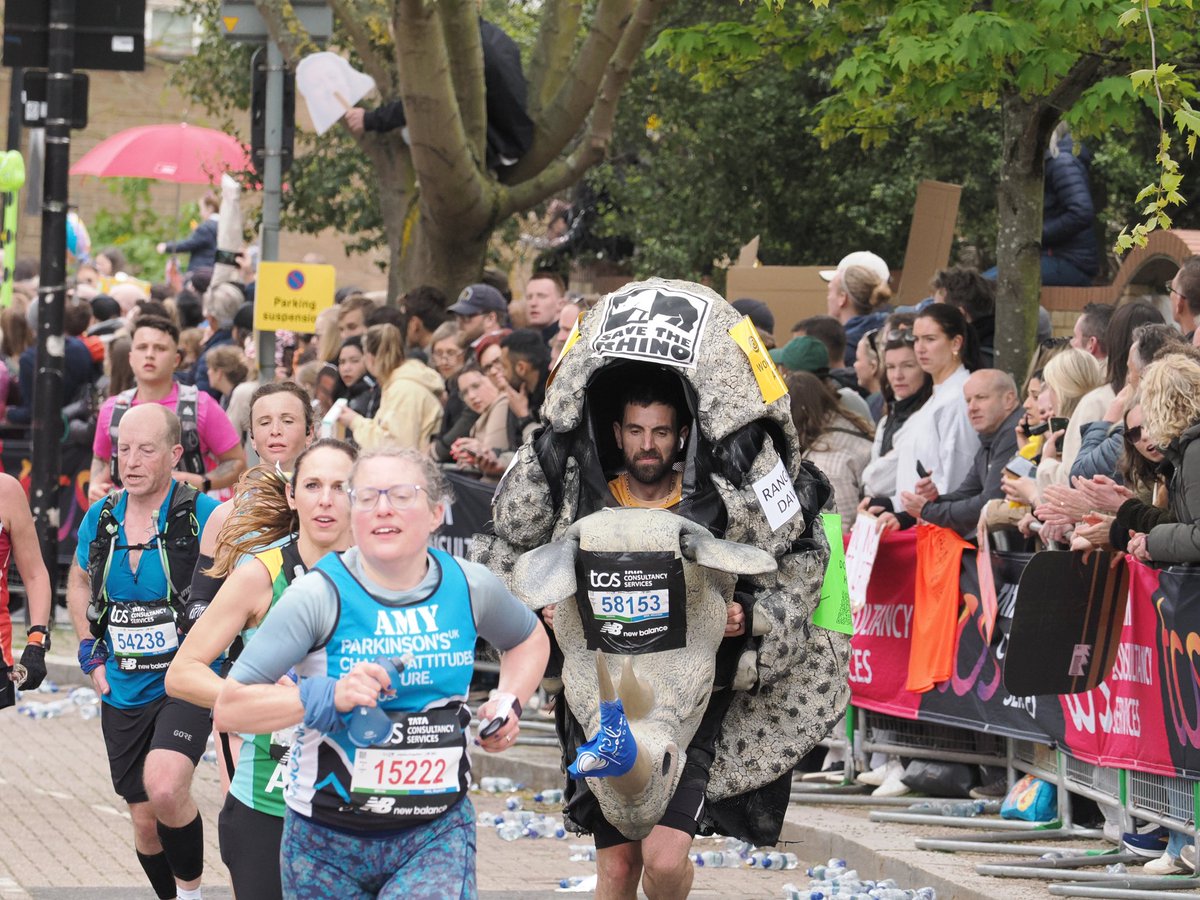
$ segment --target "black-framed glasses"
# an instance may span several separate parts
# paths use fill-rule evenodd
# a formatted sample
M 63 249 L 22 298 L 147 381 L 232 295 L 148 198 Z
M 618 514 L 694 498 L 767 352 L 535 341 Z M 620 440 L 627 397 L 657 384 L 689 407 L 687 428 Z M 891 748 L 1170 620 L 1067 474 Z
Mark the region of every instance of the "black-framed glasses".
M 1163 287 L 1168 297 L 1169 297 L 1173 294 L 1177 294 L 1186 300 L 1190 299 L 1186 295 L 1175 287 L 1172 279 L 1164 283 Z
M 410 508 L 416 501 L 420 493 L 427 490 L 424 486 L 416 484 L 398 484 L 387 488 L 365 487 L 351 489 L 348 493 L 352 504 L 355 509 L 361 511 L 369 511 L 375 509 L 378 504 L 380 497 L 386 495 L 389 506 L 394 510 L 400 511 Z
M 1066 346 L 1070 343 L 1071 337 L 1061 336 L 1044 339 L 1039 343 L 1039 347 L 1046 350 L 1059 348 Z

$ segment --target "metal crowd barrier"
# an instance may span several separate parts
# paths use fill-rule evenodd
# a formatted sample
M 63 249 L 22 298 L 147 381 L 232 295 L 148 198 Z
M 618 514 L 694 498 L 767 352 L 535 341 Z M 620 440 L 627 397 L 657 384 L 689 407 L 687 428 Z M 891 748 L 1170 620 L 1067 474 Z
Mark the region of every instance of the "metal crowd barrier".
M 1170 891 L 1173 896 L 1200 898 L 1200 877 L 1115 874 L 1100 869 L 1118 863 L 1130 866 L 1148 861 L 1119 847 L 1095 846 L 1103 831 L 1081 827 L 1072 821 L 1070 793 L 1121 811 L 1122 830 L 1130 830 L 1133 819 L 1199 835 L 1195 812 L 1200 806 L 1200 782 L 1094 765 L 1051 746 L 926 722 L 907 720 L 849 707 L 845 732 L 833 733 L 821 744 L 848 750 L 847 775 L 843 784 L 823 787 L 806 783 L 793 787 L 792 802 L 802 804 L 835 804 L 871 807 L 871 820 L 891 823 L 986 829 L 969 835 L 913 838 L 918 849 L 997 854 L 1008 857 L 978 864 L 975 871 L 987 876 L 1046 880 L 1051 893 L 1058 896 L 1147 899 Z M 1031 774 L 1054 786 L 1058 794 L 1059 819 L 1048 824 L 896 811 L 926 797 L 877 798 L 861 793 L 869 788 L 851 784 L 854 771 L 865 768 L 872 752 L 912 758 L 1006 767 L 1010 786 L 1019 774 Z M 1054 850 L 1054 858 L 1039 858 Z

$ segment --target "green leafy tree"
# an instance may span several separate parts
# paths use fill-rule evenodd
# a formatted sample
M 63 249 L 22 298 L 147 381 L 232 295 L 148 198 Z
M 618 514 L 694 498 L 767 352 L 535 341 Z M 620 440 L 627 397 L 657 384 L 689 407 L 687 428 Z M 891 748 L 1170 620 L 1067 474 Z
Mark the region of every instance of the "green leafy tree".
M 1120 27 L 1121 5 L 1108 0 L 996 0 L 983 4 L 966 0 L 837 0 L 813 0 L 808 4 L 763 3 L 751 24 L 725 21 L 703 27 L 664 32 L 654 50 L 669 53 L 676 64 L 708 83 L 775 57 L 791 67 L 824 60 L 832 62 L 831 95 L 820 104 L 817 134 L 827 146 L 855 134 L 864 146 L 881 145 L 897 128 L 920 129 L 987 109 L 997 109 L 1001 122 L 997 198 L 997 361 L 1009 371 L 1022 372 L 1032 346 L 1040 284 L 1040 246 L 1043 194 L 1043 158 L 1053 126 L 1064 116 L 1082 134 L 1138 122 L 1137 108 L 1145 103 L 1127 74 L 1149 50 L 1145 34 Z M 1183 0 L 1169 23 L 1172 42 L 1194 32 L 1194 22 Z
M 156 245 L 159 241 L 183 238 L 191 232 L 190 223 L 198 218 L 199 211 L 197 203 L 186 204 L 175 216 L 162 215 L 154 210 L 150 192 L 150 179 L 119 178 L 111 180 L 108 189 L 115 199 L 113 204 L 102 207 L 88 224 L 93 255 L 108 247 L 115 247 L 121 251 L 127 261 L 130 274 L 146 277 L 162 273 L 164 257 L 157 252 Z
M 404 102 L 409 143 L 396 131 L 353 138 L 340 125 L 320 138 L 304 137 L 288 181 L 292 192 L 286 206 L 289 223 L 309 231 L 331 226 L 352 235 L 351 249 L 366 249 L 382 236 L 389 250 L 389 295 L 395 297 L 413 284 L 430 283 L 451 292 L 478 278 L 491 233 L 513 214 L 531 208 L 573 184 L 606 155 L 618 102 L 657 15 L 670 0 L 597 0 L 586 5 L 568 0 L 525 0 L 499 24 L 530 34 L 525 71 L 529 86 L 528 111 L 536 129 L 532 147 L 502 181 L 487 169 L 483 65 L 476 0 L 327 0 L 336 18 L 333 47 L 374 78 L 383 102 Z M 246 105 L 246 50 L 222 44 L 218 33 L 219 0 L 190 0 L 190 8 L 206 24 L 199 54 L 179 71 L 186 90 L 218 112 Z M 295 18 L 289 0 L 255 0 L 276 44 L 292 65 L 317 48 Z
M 963 184 L 958 234 L 963 245 L 991 247 L 995 231 L 995 181 L 999 142 L 999 116 L 988 109 L 919 129 L 900 129 L 884 144 L 866 148 L 849 141 L 827 151 L 815 135 L 819 104 L 830 96 L 829 66 L 809 62 L 788 68 L 768 59 L 710 79 L 698 79 L 671 68 L 667 55 L 656 51 L 635 75 L 620 112 L 612 159 L 587 177 L 594 194 L 602 198 L 600 228 L 604 235 L 628 237 L 636 250 L 630 262 L 636 274 L 722 280 L 721 262 L 732 258 L 747 239 L 760 234 L 759 258 L 766 264 L 797 265 L 828 263 L 853 249 L 870 248 L 898 267 L 903 257 L 917 184 L 928 177 Z M 731 14 L 728 3 L 675 6 L 665 18 L 664 28 L 692 27 L 716 15 Z M 751 5 L 732 10 L 748 26 L 758 14 Z

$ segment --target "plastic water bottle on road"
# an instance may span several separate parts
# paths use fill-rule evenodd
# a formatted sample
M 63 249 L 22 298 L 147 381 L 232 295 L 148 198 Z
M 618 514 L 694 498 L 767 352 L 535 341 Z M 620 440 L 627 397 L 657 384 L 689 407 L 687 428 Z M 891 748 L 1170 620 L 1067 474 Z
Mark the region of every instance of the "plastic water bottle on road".
M 741 868 L 742 860 L 738 854 L 724 851 L 706 851 L 691 855 L 695 866 L 713 868 Z

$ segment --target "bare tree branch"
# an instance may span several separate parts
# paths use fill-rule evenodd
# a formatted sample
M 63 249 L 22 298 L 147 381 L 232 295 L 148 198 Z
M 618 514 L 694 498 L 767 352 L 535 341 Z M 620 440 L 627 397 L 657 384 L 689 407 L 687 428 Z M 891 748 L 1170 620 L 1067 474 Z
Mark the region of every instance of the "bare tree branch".
M 582 4 L 576 0 L 550 0 L 544 5 L 537 38 L 530 58 L 529 85 L 527 112 L 531 119 L 536 121 L 567 74 L 582 11 Z
M 671 0 L 638 0 L 637 6 L 605 71 L 603 79 L 596 94 L 590 122 L 586 133 L 576 148 L 567 158 L 547 165 L 534 177 L 513 185 L 500 193 L 500 218 L 528 208 L 575 182 L 592 166 L 604 158 L 611 140 L 618 100 L 629 79 L 656 17 Z
M 484 160 L 472 153 L 462 119 L 451 75 L 448 50 L 435 4 L 412 0 L 398 0 L 393 21 L 401 98 L 404 105 L 412 163 L 421 185 L 421 202 L 424 226 L 446 235 L 463 230 L 484 229 L 494 219 L 488 194 L 494 190 L 483 174 Z
M 629 12 L 635 0 L 599 0 L 588 35 L 575 58 L 571 63 L 554 98 L 535 120 L 535 132 L 533 144 L 510 174 L 509 181 L 520 181 L 540 171 L 560 154 L 581 128 L 597 96 L 597 89 L 628 29 L 633 26 Z
M 442 25 L 446 47 L 455 47 L 455 52 L 449 55 L 450 71 L 464 128 L 472 150 L 479 159 L 485 159 L 486 127 L 486 99 L 484 81 L 484 63 L 481 44 L 477 0 L 442 0 L 440 5 Z
M 327 0 L 336 18 L 349 36 L 356 52 L 361 59 L 367 74 L 375 80 L 381 99 L 394 95 L 397 87 L 395 67 L 390 65 L 385 57 L 378 52 L 364 23 L 367 15 L 351 0 Z

